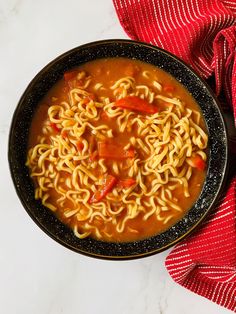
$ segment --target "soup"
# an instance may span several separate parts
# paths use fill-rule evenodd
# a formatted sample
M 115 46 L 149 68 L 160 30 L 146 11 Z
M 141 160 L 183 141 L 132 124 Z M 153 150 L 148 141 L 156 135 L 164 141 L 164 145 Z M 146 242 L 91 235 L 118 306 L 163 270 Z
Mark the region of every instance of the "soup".
M 35 187 L 35 198 L 41 200 L 42 204 L 51 210 L 64 223 L 73 229 L 75 235 L 79 238 L 93 237 L 105 241 L 132 241 L 146 238 L 164 231 L 178 221 L 194 203 L 198 197 L 204 181 L 207 158 L 207 146 L 208 138 L 205 125 L 199 107 L 185 88 L 166 72 L 149 64 L 140 61 L 123 58 L 111 58 L 92 61 L 65 73 L 63 78 L 57 82 L 40 103 L 32 121 L 29 139 L 27 162 Z

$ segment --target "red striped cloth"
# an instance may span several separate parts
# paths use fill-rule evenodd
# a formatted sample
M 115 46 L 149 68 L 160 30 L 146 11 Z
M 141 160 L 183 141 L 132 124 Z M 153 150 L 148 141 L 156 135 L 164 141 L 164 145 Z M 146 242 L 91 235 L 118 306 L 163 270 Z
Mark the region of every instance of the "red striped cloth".
M 213 301 L 233 311 L 236 311 L 236 227 L 235 216 L 236 210 L 235 206 L 236 202 L 236 177 L 232 182 L 225 196 L 221 201 L 217 211 L 212 213 L 203 224 L 200 230 L 180 244 L 175 247 L 166 259 L 166 266 L 172 278 L 178 283 L 192 291 Z
M 236 124 L 236 47 L 236 0 L 216 0 L 113 0 L 119 19 L 125 31 L 132 39 L 147 42 L 167 50 L 178 56 L 194 68 L 201 77 L 206 78 L 214 73 L 216 80 L 216 92 L 218 95 L 222 87 L 229 102 L 234 109 L 235 121 Z
M 236 124 L 236 0 L 113 0 L 114 5 L 121 24 L 126 32 L 132 39 L 150 43 L 167 50 L 184 60 L 204 78 L 208 78 L 213 75 L 215 79 L 215 91 L 218 96 L 222 91 L 229 109 L 234 112 L 234 119 Z M 166 267 L 172 277 L 176 282 L 192 291 L 213 301 L 231 310 L 236 311 L 236 185 L 235 156 L 233 162 L 227 191 L 218 204 L 217 210 L 211 213 L 197 232 L 175 247 L 166 259 Z M 235 141 L 232 153 L 235 149 Z

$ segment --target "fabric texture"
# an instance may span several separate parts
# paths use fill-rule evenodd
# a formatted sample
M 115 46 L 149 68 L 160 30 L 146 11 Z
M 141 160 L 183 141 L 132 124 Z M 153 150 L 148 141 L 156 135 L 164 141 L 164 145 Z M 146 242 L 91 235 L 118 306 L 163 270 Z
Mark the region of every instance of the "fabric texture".
M 132 39 L 153 44 L 170 52 L 182 59 L 188 64 L 204 79 L 213 78 L 216 95 L 223 99 L 223 107 L 234 115 L 234 121 L 236 125 L 236 0 L 113 0 L 114 5 L 120 22 L 128 36 Z M 231 310 L 236 312 L 236 174 L 235 167 L 236 161 L 235 148 L 236 140 L 232 138 L 232 142 L 230 174 L 226 191 L 216 207 L 197 231 L 172 250 L 166 260 L 166 266 L 169 273 L 176 282 L 190 290 L 219 304 Z

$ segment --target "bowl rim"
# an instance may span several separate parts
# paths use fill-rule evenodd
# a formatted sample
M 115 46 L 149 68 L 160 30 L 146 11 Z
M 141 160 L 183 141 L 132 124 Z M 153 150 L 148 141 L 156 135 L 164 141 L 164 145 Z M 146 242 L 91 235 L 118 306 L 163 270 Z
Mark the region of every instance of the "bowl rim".
M 216 96 L 207 82 L 203 79 L 200 76 L 192 67 L 175 55 L 165 50 L 154 45 L 139 41 L 127 39 L 119 39 L 116 38 L 112 39 L 106 39 L 88 42 L 68 50 L 59 55 L 49 62 L 39 71 L 35 75 L 25 88 L 14 110 L 11 121 L 8 139 L 8 162 L 10 170 L 10 174 L 18 197 L 25 210 L 37 226 L 51 238 L 65 247 L 75 252 L 86 256 L 108 260 L 131 260 L 151 256 L 172 247 L 187 237 L 199 228 L 205 219 L 215 206 L 222 193 L 226 183 L 229 170 L 229 137 L 222 109 Z M 12 152 L 11 144 L 14 134 L 14 129 L 16 125 L 17 116 L 28 92 L 45 72 L 54 65 L 67 56 L 71 55 L 75 52 L 85 48 L 90 48 L 96 46 L 110 44 L 122 44 L 122 43 L 126 44 L 137 45 L 158 51 L 170 57 L 178 63 L 180 63 L 190 71 L 201 83 L 207 90 L 216 105 L 225 134 L 225 162 L 221 181 L 217 191 L 209 207 L 204 212 L 200 219 L 195 222 L 192 227 L 188 229 L 185 233 L 169 243 L 161 247 L 142 253 L 127 256 L 119 255 L 105 255 L 88 252 L 77 248 L 67 243 L 48 230 L 43 224 L 38 221 L 31 211 L 28 210 L 27 203 L 21 194 L 18 185 L 13 169 L 13 162 L 11 158 L 11 150 Z

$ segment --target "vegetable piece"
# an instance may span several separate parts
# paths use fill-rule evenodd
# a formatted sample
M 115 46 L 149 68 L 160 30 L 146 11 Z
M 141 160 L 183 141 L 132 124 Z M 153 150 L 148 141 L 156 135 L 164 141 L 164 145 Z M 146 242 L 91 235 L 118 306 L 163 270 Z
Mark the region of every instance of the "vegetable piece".
M 105 198 L 107 194 L 111 191 L 116 184 L 117 183 L 117 179 L 114 176 L 110 175 L 106 174 L 108 175 L 104 175 L 102 182 L 102 184 L 98 190 L 92 196 L 89 201 L 90 204 L 99 202 L 100 201 L 104 198 Z
M 123 179 L 118 181 L 117 186 L 121 188 L 128 188 L 134 185 L 135 183 L 136 185 L 136 180 L 135 180 L 132 178 L 126 178 L 128 179 Z
M 84 104 L 88 104 L 90 101 L 89 97 L 87 97 L 83 99 L 84 103 Z
M 66 139 L 68 136 L 68 131 L 64 130 L 61 132 L 61 136 L 64 138 L 62 139 Z
M 193 161 L 193 166 L 198 169 L 203 171 L 205 169 L 206 165 L 205 161 L 200 157 L 202 156 L 196 155 L 193 157 L 191 157 L 192 163 Z
M 91 153 L 89 157 L 89 161 L 92 162 L 98 159 L 98 153 L 99 152 L 95 151 Z
M 87 104 L 91 101 L 95 101 L 96 98 L 94 94 L 90 94 L 90 95 L 86 97 L 83 99 L 85 104 Z
M 128 149 L 126 150 L 121 146 L 114 143 L 104 142 L 98 142 L 98 154 L 100 158 L 115 159 L 122 159 L 133 158 L 135 152 L 133 148 Z
M 50 125 L 55 132 L 60 132 L 60 130 L 57 125 L 56 123 L 51 122 Z
M 88 140 L 89 146 L 88 151 L 89 149 L 89 153 L 91 153 L 97 148 L 97 144 L 96 139 L 94 135 L 90 135 Z
M 95 94 L 91 94 L 87 97 L 89 97 L 89 99 L 95 101 L 96 99 L 96 98 Z
M 132 111 L 136 111 L 144 113 L 154 114 L 154 113 L 158 112 L 158 110 L 156 106 L 152 104 L 147 101 L 136 96 L 127 96 L 127 97 L 120 99 L 115 102 L 115 106 L 126 109 L 130 109 Z
M 80 139 L 78 142 L 77 140 L 76 146 L 78 151 L 82 151 L 84 147 L 84 145 Z

